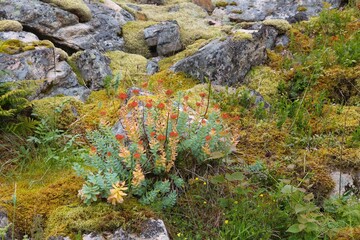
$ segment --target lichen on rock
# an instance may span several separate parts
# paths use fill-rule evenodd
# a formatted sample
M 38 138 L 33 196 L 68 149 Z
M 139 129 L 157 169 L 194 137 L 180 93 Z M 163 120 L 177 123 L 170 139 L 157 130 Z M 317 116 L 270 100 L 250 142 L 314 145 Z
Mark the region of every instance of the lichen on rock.
M 0 32 L 11 31 L 18 32 L 22 31 L 23 27 L 21 23 L 17 21 L 13 20 L 0 20 Z
M 82 22 L 86 22 L 90 20 L 91 20 L 92 16 L 91 10 L 89 8 L 83 1 L 84 0 L 40 0 L 47 3 L 49 3 L 54 4 L 61 8 L 74 14 L 78 16 L 80 21 Z

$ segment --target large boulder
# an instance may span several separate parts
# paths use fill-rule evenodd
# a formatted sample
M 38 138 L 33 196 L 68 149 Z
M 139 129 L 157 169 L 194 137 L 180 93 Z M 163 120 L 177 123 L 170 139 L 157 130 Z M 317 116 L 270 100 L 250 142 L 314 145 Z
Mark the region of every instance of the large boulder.
M 172 55 L 178 52 L 183 49 L 180 38 L 180 30 L 179 26 L 176 21 L 168 21 L 153 25 L 144 29 L 144 34 L 145 40 L 147 44 L 150 49 L 155 51 L 156 55 L 163 56 L 167 56 Z
M 93 50 L 86 50 L 82 52 L 78 53 L 74 56 L 72 58 L 76 65 L 76 66 L 82 77 L 86 86 L 92 90 L 97 90 L 101 89 L 104 85 L 104 79 L 108 76 L 112 76 L 112 72 L 109 66 L 110 64 L 110 59 L 94 48 Z
M 120 35 L 121 31 L 121 26 L 134 19 L 130 13 L 119 7 L 115 9 L 110 6 L 100 3 L 90 3 L 86 5 L 91 11 L 93 17 L 88 22 L 82 23 L 77 15 L 73 14 L 71 10 L 67 11 L 55 5 L 37 0 L 4 0 L 0 2 L 0 18 L 15 20 L 19 21 L 23 25 L 24 29 L 30 30 L 37 35 L 50 40 L 69 51 L 75 51 L 93 48 L 97 48 L 103 50 L 121 50 L 123 47 L 123 40 Z
M 266 49 L 274 46 L 277 37 L 279 33 L 273 26 L 263 26 L 257 31 L 253 31 L 252 35 L 248 33 L 239 32 L 232 37 L 228 37 L 227 39 L 216 39 L 200 49 L 193 55 L 181 60 L 171 67 L 171 70 L 178 72 L 183 72 L 193 77 L 202 81 L 209 80 L 216 84 L 223 85 L 235 85 L 242 82 L 245 76 L 252 67 L 262 64 L 267 58 Z
M 261 21 L 267 18 L 293 19 L 297 14 L 304 15 L 305 17 L 314 16 L 322 10 L 324 0 L 304 0 L 300 1 L 278 0 L 218 0 L 217 7 L 225 9 L 227 16 L 231 21 L 238 22 L 242 22 L 247 21 L 251 22 L 256 21 Z M 339 7 L 342 1 L 343 0 L 325 0 L 329 3 L 334 7 Z
M 0 75 L 0 82 L 11 82 L 31 80 L 44 80 L 39 85 L 38 89 L 33 94 L 32 99 L 59 95 L 74 96 L 84 101 L 89 93 L 89 91 L 86 87 L 82 86 L 78 83 L 76 75 L 66 61 L 62 60 L 58 52 L 54 48 L 42 47 L 37 47 L 36 49 L 11 55 L 11 54 L 0 53 L 0 70 L 3 74 Z

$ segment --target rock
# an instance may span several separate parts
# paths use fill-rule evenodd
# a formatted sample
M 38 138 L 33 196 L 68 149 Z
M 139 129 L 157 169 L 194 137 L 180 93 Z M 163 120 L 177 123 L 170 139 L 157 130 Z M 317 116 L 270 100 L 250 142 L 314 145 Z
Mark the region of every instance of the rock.
M 290 41 L 289 37 L 286 35 L 282 35 L 278 37 L 277 38 L 275 44 L 276 47 L 287 47 L 289 45 Z
M 192 0 L 193 3 L 203 8 L 203 9 L 209 13 L 211 13 L 214 9 L 215 8 L 211 0 Z
M 291 18 L 303 11 L 299 17 L 302 19 L 304 14 L 308 17 L 316 15 L 322 10 L 323 6 L 323 0 L 304 0 L 300 1 L 278 0 L 225 0 L 226 4 L 223 4 L 217 8 L 221 8 L 225 10 L 227 15 L 231 21 L 238 22 L 248 21 L 252 22 L 257 21 L 263 21 L 264 19 L 273 18 L 286 19 Z M 328 2 L 334 7 L 339 7 L 342 0 L 325 0 Z
M 74 56 L 72 56 L 72 59 L 75 63 L 80 72 L 81 75 L 84 80 L 87 87 L 92 90 L 100 90 L 104 85 L 104 79 L 108 76 L 112 76 L 112 72 L 109 66 L 110 62 L 109 58 L 105 56 L 97 50 L 87 50 L 78 53 Z
M 51 236 L 47 239 L 50 240 L 71 240 L 71 238 L 70 237 L 56 236 Z
M 148 75 L 152 75 L 159 71 L 159 64 L 158 64 L 161 59 L 162 58 L 156 57 L 158 58 L 153 58 L 149 60 L 148 61 L 146 68 L 147 72 Z
M 234 85 L 242 82 L 245 76 L 251 68 L 251 67 L 259 65 L 267 59 L 266 49 L 274 46 L 278 31 L 274 28 L 270 26 L 263 26 L 260 30 L 256 31 L 252 34 L 252 39 L 239 39 L 236 37 L 229 37 L 225 40 L 218 39 L 214 40 L 200 49 L 196 53 L 191 56 L 181 60 L 170 68 L 175 72 L 183 72 L 191 76 L 204 82 L 207 78 L 215 84 L 224 85 Z
M 26 43 L 37 41 L 40 39 L 34 34 L 27 32 L 21 31 L 19 32 L 9 31 L 7 32 L 0 32 L 0 41 L 3 41 L 11 39 L 16 39 Z
M 307 13 L 301 12 L 298 13 L 293 16 L 290 16 L 290 17 L 286 19 L 289 23 L 294 23 L 303 21 L 307 21 L 308 20 L 308 16 L 305 14 Z
M 85 22 L 89 21 L 92 17 L 92 15 L 91 11 L 88 7 L 83 1 L 84 0 L 40 0 L 43 2 L 54 4 L 59 7 L 74 14 L 78 17 L 81 22 Z
M 30 80 L 39 80 L 46 79 L 39 87 L 35 94 L 29 98 L 36 99 L 51 96 L 61 95 L 74 96 L 84 101 L 87 97 L 89 93 L 88 89 L 78 83 L 76 76 L 66 61 L 58 61 L 58 56 L 55 56 L 56 60 L 56 71 L 54 68 L 54 53 L 52 48 L 42 48 L 13 55 L 5 54 L 0 54 L 0 69 L 6 73 L 1 75 L 0 82 L 10 82 Z
M 134 0 L 138 3 L 143 4 L 151 4 L 160 5 L 164 5 L 165 1 L 166 0 Z
M 0 6 L 6 18 L 19 21 L 24 27 L 42 38 L 50 39 L 64 49 L 70 52 L 93 48 L 104 50 L 121 50 L 124 44 L 123 40 L 119 35 L 121 28 L 126 22 L 134 20 L 134 17 L 128 12 L 120 8 L 113 9 L 100 3 L 91 3 L 87 4 L 93 15 L 92 19 L 85 23 L 80 23 L 78 16 L 74 14 L 47 3 L 42 2 L 38 0 L 5 0 L 0 2 Z
M 151 50 L 156 48 L 156 54 L 160 56 L 167 56 L 172 55 L 183 49 L 180 38 L 180 30 L 179 26 L 176 21 L 166 21 L 149 27 L 144 29 L 144 34 L 145 40 L 148 46 Z
M 10 240 L 12 239 L 11 234 L 11 224 L 8 218 L 6 213 L 0 209 L 0 239 L 5 240 Z
M 106 239 L 99 234 L 93 233 L 89 233 L 91 234 L 84 234 L 82 239 L 85 240 L 104 240 Z
M 360 192 L 360 171 L 353 170 L 345 172 L 336 170 L 337 171 L 333 171 L 330 175 L 332 179 L 335 183 L 335 187 L 331 193 L 330 195 L 333 196 L 340 196 L 349 191 L 353 194 L 359 194 Z
M 20 22 L 12 20 L 0 20 L 0 32 L 11 31 L 18 32 L 22 31 L 23 28 Z

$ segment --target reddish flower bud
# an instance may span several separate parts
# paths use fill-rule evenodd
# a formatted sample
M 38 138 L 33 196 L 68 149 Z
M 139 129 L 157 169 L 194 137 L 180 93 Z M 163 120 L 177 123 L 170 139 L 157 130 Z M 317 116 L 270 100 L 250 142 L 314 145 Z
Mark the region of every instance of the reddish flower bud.
M 158 141 L 165 141 L 166 140 L 166 136 L 164 135 L 158 135 L 157 138 Z
M 177 137 L 178 135 L 178 133 L 173 131 L 171 132 L 170 133 L 170 137 Z
M 151 102 L 147 102 L 145 106 L 145 107 L 149 109 L 153 107 L 151 106 L 153 106 Z
M 206 141 L 209 141 L 213 138 L 209 135 L 207 135 L 205 138 Z
M 111 157 L 110 156 L 112 155 L 111 152 L 107 152 L 107 156 Z
M 139 153 L 134 153 L 133 157 L 136 159 L 140 159 L 141 158 L 141 154 Z
M 153 137 L 157 134 L 155 132 L 151 132 L 150 135 L 152 137 Z
M 126 100 L 128 96 L 127 95 L 126 93 L 118 93 L 120 94 L 116 97 L 121 100 Z
M 216 110 L 220 109 L 220 105 L 218 104 L 214 104 L 213 108 L 214 106 L 214 110 L 215 108 Z
M 100 111 L 100 115 L 104 116 L 108 113 L 106 111 Z
M 173 90 L 169 89 L 167 90 L 166 90 L 165 94 L 169 96 L 170 96 L 175 92 Z
M 203 103 L 197 102 L 196 101 L 196 106 L 200 107 L 202 104 Z
M 140 91 L 139 89 L 133 89 L 132 92 L 133 94 L 138 95 L 139 95 Z
M 157 108 L 162 110 L 163 109 L 165 108 L 165 104 L 163 103 L 159 103 L 157 106 Z
M 184 100 L 187 101 L 189 100 L 189 96 L 185 95 L 187 96 L 184 96 Z
M 220 115 L 222 116 L 221 117 L 224 119 L 228 119 L 230 117 L 228 113 L 224 113 Z
M 116 136 L 115 136 L 118 141 L 120 141 L 124 139 L 126 137 L 124 135 L 120 134 L 116 134 Z
M 95 146 L 91 146 L 90 150 L 92 153 L 96 153 L 97 149 Z
M 132 101 L 134 102 L 129 103 L 129 107 L 132 108 L 134 108 L 138 106 L 138 103 L 136 101 Z
M 178 115 L 176 114 L 172 114 L 171 113 L 170 118 L 174 120 L 178 118 Z
M 147 88 L 148 86 L 148 82 L 146 82 L 142 84 L 143 89 L 144 88 Z
M 198 95 L 202 98 L 205 98 L 206 97 L 206 93 L 203 92 Z

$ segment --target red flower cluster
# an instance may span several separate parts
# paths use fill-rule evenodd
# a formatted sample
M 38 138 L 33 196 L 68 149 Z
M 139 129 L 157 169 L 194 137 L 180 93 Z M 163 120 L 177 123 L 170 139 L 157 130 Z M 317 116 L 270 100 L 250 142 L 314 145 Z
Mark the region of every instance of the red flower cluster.
M 173 131 L 171 132 L 170 133 L 170 137 L 177 137 L 178 135 L 178 133 Z
M 138 106 L 138 103 L 135 101 L 131 101 L 133 102 L 129 103 L 128 107 L 129 105 L 129 108 L 134 108 Z
M 170 119 L 175 120 L 179 117 L 178 116 L 177 114 L 171 114 L 170 117 Z
M 116 134 L 116 136 L 115 136 L 118 141 L 120 141 L 124 139 L 126 137 L 124 135 L 120 134 Z
M 207 135 L 205 138 L 206 141 L 209 141 L 213 138 L 209 135 Z
M 171 96 L 174 92 L 173 90 L 169 89 L 168 90 L 167 89 L 165 93 L 167 96 Z
M 141 154 L 139 153 L 134 153 L 133 157 L 136 159 L 140 159 L 141 158 Z
M 203 92 L 198 95 L 202 98 L 205 98 L 206 97 L 206 93 Z
M 165 104 L 163 103 L 159 103 L 157 106 L 157 108 L 162 110 L 163 109 L 165 108 Z
M 157 138 L 157 140 L 161 141 L 165 141 L 166 140 L 166 136 L 161 134 L 162 135 L 158 135 Z
M 127 95 L 126 93 L 118 93 L 120 94 L 116 97 L 121 100 L 126 100 L 128 96 Z
M 138 95 L 139 95 L 140 91 L 139 89 L 133 89 L 132 92 L 133 94 Z

